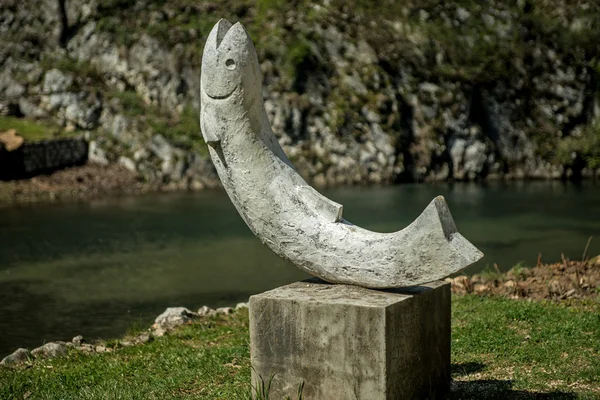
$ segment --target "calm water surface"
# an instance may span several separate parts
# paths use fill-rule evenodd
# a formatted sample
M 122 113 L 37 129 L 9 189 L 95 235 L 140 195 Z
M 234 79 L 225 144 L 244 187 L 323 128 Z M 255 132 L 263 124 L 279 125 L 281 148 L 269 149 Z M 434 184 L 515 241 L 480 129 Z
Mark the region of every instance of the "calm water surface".
M 195 309 L 204 304 L 214 307 L 234 304 L 247 299 L 249 295 L 304 278 L 305 274 L 275 256 L 254 237 L 238 215 L 224 192 L 210 191 L 193 194 L 165 194 L 77 203 L 46 205 L 0 209 L 0 357 L 21 346 L 34 347 L 53 340 L 68 340 L 79 333 L 89 339 L 119 336 L 135 323 L 147 324 L 167 306 L 184 306 Z M 496 263 L 503 270 L 520 261 L 533 265 L 541 252 L 545 261 L 557 261 L 562 255 L 580 259 L 588 237 L 600 235 L 600 186 L 591 184 L 580 186 L 566 185 L 556 181 L 506 184 L 403 185 L 394 187 L 337 189 L 326 191 L 326 195 L 343 204 L 345 218 L 365 228 L 386 232 L 402 229 L 416 217 L 438 193 L 446 197 L 460 232 L 486 254 L 484 259 L 468 270 L 474 272 Z M 600 237 L 591 242 L 589 254 L 600 254 Z

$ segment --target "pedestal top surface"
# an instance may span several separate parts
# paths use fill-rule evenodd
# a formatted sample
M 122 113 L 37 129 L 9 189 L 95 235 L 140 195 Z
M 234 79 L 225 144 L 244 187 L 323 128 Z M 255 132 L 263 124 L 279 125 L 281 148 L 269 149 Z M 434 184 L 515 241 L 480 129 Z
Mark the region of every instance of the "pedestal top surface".
M 397 289 L 379 290 L 368 289 L 352 285 L 332 284 L 314 278 L 290 284 L 251 297 L 277 299 L 294 300 L 304 302 L 335 304 L 355 305 L 363 307 L 367 306 L 372 307 L 385 307 L 435 289 L 448 284 L 442 281 L 437 281 L 418 286 Z

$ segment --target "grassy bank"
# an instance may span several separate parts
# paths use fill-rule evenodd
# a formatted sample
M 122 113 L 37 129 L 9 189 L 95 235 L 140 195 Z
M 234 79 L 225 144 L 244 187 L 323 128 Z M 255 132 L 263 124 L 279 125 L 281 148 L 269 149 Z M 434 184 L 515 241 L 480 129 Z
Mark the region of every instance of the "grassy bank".
M 33 120 L 0 115 L 0 132 L 6 131 L 12 129 L 16 130 L 18 135 L 22 137 L 27 141 L 38 141 L 70 137 L 82 135 L 83 131 L 76 131 L 66 132 L 65 130 L 54 123 L 49 121 L 35 121 Z
M 531 398 L 588 399 L 600 398 L 600 303 L 598 299 L 572 301 L 568 303 L 516 301 L 500 297 L 454 296 L 452 338 L 452 399 L 508 398 L 527 399 Z M 0 368 L 0 399 L 154 399 L 176 398 L 185 399 L 248 399 L 251 393 L 248 336 L 248 312 L 243 310 L 232 315 L 207 318 L 179 328 L 172 333 L 142 345 L 120 348 L 117 340 L 105 344 L 113 351 L 102 354 L 88 354 L 72 351 L 65 356 L 54 359 L 38 360 L 29 365 L 14 369 Z

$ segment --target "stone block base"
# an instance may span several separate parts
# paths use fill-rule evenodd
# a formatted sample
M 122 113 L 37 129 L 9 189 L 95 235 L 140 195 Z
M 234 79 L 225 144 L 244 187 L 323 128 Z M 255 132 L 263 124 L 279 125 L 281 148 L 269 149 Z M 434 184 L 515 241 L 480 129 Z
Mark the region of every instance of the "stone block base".
M 273 375 L 270 398 L 279 399 L 289 395 L 294 400 L 299 385 L 304 382 L 304 398 L 308 400 L 340 400 L 351 399 L 374 400 L 444 398 L 448 392 L 450 379 L 450 284 L 443 282 L 435 282 L 422 286 L 397 290 L 380 291 L 344 285 L 332 285 L 314 279 L 285 286 L 251 297 L 249 306 L 251 347 L 252 381 L 255 386 L 260 375 L 266 382 Z

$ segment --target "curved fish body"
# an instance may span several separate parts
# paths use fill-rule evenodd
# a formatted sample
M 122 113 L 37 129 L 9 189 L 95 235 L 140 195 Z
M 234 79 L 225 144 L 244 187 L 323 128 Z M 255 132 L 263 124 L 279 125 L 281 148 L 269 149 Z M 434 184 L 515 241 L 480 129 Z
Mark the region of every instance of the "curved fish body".
M 262 98 L 262 79 L 255 49 L 244 27 L 238 23 L 234 25 L 225 20 L 220 20 L 208 36 L 203 56 L 201 82 L 201 121 L 202 133 L 221 181 L 235 207 L 254 234 L 277 254 L 303 270 L 328 282 L 350 284 L 373 288 L 386 288 L 412 286 L 444 278 L 461 270 L 481 258 L 483 254 L 458 233 L 446 203 L 442 196 L 434 199 L 417 219 L 406 228 L 394 233 L 377 233 L 360 228 L 343 219 L 342 206 L 323 196 L 304 181 L 294 168 L 275 138 L 266 114 Z

